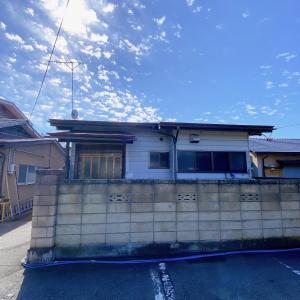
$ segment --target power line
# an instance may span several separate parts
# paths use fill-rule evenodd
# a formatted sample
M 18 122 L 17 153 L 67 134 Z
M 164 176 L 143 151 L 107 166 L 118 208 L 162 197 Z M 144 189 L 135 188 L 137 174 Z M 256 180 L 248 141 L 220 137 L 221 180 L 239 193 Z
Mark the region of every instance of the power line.
M 31 112 L 30 115 L 29 119 L 31 119 L 32 116 L 36 106 L 38 100 L 41 93 L 44 82 L 49 68 L 50 64 L 55 48 L 57 42 L 62 26 L 66 10 L 69 4 L 70 0 L 67 0 L 64 13 L 63 14 L 58 31 L 54 42 L 53 47 L 51 52 L 50 57 L 47 64 L 46 69 L 44 73 L 42 81 L 33 107 Z

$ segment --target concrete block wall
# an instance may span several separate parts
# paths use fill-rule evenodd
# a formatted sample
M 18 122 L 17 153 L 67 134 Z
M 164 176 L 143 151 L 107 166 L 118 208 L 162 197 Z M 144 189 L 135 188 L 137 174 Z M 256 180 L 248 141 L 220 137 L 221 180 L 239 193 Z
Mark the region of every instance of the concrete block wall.
M 33 200 L 32 223 L 31 239 L 30 248 L 49 248 L 54 247 L 55 243 L 55 231 L 56 223 L 58 184 L 60 180 L 62 174 L 60 170 L 37 170 L 37 177 L 35 189 L 35 195 Z
M 32 239 L 31 248 L 46 247 L 81 247 L 90 246 L 141 245 L 214 242 L 261 240 L 272 238 L 287 238 L 300 239 L 300 196 L 299 181 L 205 181 L 152 181 L 148 180 L 140 181 L 59 181 L 59 175 L 51 174 L 41 176 L 34 201 Z

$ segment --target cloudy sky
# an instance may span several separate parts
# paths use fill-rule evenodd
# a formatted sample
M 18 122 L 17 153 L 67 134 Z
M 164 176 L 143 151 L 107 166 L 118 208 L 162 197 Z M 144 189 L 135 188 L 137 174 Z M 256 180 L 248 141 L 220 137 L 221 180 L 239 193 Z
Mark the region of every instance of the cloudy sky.
M 121 1 L 111 0 L 70 0 L 54 55 L 53 60 L 77 60 L 83 63 L 75 72 L 75 106 L 78 110 L 80 118 L 94 120 L 150 121 L 165 120 L 195 122 L 257 124 L 269 124 L 280 128 L 272 136 L 300 137 L 300 33 L 300 2 L 296 0 L 263 0 L 259 1 L 213 0 L 158 0 L 154 1 L 128 0 Z M 65 0 L 12 0 L 0 2 L 0 97 L 13 101 L 29 116 L 39 88 L 60 21 L 64 12 Z M 70 118 L 71 106 L 71 72 L 65 65 L 52 63 L 31 121 L 43 132 L 48 132 L 47 118 Z

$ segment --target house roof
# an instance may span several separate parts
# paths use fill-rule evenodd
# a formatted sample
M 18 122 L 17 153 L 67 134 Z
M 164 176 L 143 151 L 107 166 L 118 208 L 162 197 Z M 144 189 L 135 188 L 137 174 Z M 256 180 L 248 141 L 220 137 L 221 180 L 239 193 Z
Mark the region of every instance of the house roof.
M 264 132 L 272 132 L 274 128 L 273 126 L 259 125 L 247 125 L 225 124 L 194 123 L 172 122 L 126 122 L 104 121 L 97 121 L 75 120 L 68 120 L 50 119 L 49 121 L 51 125 L 56 127 L 59 130 L 82 131 L 100 131 L 106 129 L 121 129 L 143 128 L 164 129 L 170 130 L 174 129 L 189 130 L 197 130 L 220 131 L 227 131 L 246 132 L 252 135 L 260 135 Z
M 257 153 L 293 153 L 297 154 L 298 152 L 300 155 L 300 139 L 259 139 L 251 138 L 249 141 L 249 145 L 250 151 Z
M 27 120 L 23 119 L 14 119 L 0 118 L 0 129 L 2 128 L 6 128 L 16 126 L 23 125 L 27 123 Z
M 5 126 L 7 127 L 16 126 L 22 126 L 27 133 L 33 138 L 37 138 L 42 136 L 33 128 L 33 127 L 31 123 L 27 118 L 23 112 L 12 102 L 8 101 L 9 100 L 0 99 L 0 105 L 4 107 L 7 111 L 9 111 L 12 116 L 13 117 L 9 120 L 18 120 L 22 121 L 22 124 L 18 124 L 9 126 Z M 8 118 L 0 118 L 0 121 L 4 121 L 1 123 L 4 124 Z M 5 128 L 6 127 L 1 127 L 1 128 Z

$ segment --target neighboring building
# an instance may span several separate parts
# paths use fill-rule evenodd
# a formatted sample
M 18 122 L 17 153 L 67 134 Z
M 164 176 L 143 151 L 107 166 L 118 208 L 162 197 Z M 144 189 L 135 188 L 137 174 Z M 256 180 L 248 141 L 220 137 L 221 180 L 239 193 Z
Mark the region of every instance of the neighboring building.
M 295 178 L 300 178 L 300 139 L 250 139 L 250 147 L 253 170 L 253 177 L 272 177 Z
M 260 135 L 264 132 L 272 132 L 274 126 L 233 125 L 165 122 L 151 123 L 111 122 L 101 121 L 65 120 L 51 119 L 50 124 L 63 131 L 50 134 L 62 142 L 66 142 L 69 156 L 67 168 L 68 177 L 72 179 L 114 178 L 137 179 L 245 179 L 251 178 L 251 163 L 249 151 L 249 135 Z
M 36 168 L 54 168 L 56 169 L 63 168 L 65 160 L 65 151 L 55 139 L 44 138 L 37 132 L 33 128 L 31 124 L 24 114 L 11 102 L 0 99 L 0 203 L 7 203 L 0 205 L 1 210 L 5 204 L 5 209 L 0 211 L 0 219 L 13 215 L 19 214 L 31 208 L 34 193 L 35 177 Z

